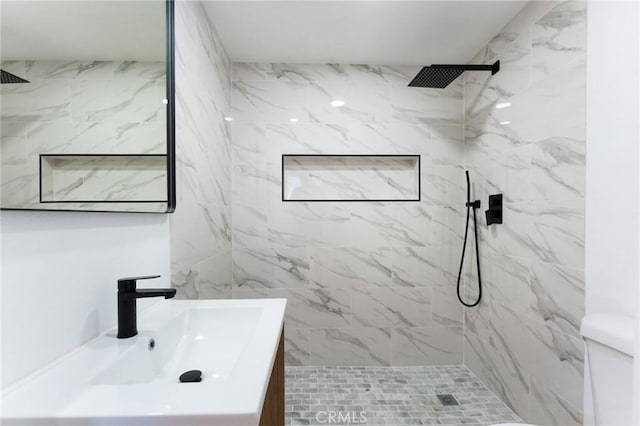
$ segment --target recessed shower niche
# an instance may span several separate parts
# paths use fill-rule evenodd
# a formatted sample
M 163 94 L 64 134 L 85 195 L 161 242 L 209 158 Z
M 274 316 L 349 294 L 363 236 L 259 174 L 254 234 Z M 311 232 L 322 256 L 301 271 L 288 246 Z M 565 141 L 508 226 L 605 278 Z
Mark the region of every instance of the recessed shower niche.
M 167 160 L 166 155 L 40 155 L 40 203 L 167 203 L 167 177 L 166 170 Z
M 305 154 L 301 155 L 285 154 L 282 157 L 282 201 L 286 202 L 375 201 L 420 201 L 420 155 L 321 155 Z

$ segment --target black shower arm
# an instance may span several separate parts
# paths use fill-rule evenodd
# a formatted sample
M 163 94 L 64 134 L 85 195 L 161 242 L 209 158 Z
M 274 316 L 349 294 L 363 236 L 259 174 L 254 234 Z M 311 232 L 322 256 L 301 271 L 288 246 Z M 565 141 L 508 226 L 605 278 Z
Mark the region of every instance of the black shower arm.
M 466 71 L 491 71 L 492 75 L 496 74 L 500 69 L 500 62 L 498 59 L 494 64 L 488 65 L 483 65 L 465 64 L 461 65 L 439 64 L 435 64 L 430 66 L 431 68 L 448 69 L 454 69 Z

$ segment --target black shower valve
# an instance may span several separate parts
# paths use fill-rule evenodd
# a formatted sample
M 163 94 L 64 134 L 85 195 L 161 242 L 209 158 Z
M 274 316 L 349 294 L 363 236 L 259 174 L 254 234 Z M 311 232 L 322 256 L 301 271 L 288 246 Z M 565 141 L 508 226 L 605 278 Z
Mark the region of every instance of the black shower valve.
M 489 201 L 488 203 L 489 209 L 485 211 L 486 220 L 487 226 L 494 224 L 503 224 L 503 211 L 502 207 L 503 201 L 503 194 L 495 194 L 489 196 Z

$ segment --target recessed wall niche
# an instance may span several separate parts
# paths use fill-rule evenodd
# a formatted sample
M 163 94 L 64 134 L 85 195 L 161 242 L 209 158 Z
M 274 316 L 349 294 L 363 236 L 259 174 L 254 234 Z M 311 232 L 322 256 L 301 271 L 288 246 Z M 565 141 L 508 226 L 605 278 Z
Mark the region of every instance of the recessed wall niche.
M 282 159 L 282 202 L 324 202 L 353 201 L 358 202 L 375 201 L 379 202 L 402 201 L 420 201 L 420 155 L 343 155 L 283 154 Z
M 167 202 L 167 155 L 84 155 L 40 155 L 40 203 L 150 203 Z

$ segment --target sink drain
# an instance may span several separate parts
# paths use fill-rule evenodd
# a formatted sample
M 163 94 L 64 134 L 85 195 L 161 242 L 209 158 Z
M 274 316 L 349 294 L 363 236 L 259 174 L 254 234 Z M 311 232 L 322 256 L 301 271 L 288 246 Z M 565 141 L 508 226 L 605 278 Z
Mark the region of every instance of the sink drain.
M 459 405 L 458 401 L 457 401 L 453 395 L 449 394 L 440 394 L 435 396 L 437 396 L 437 397 L 444 406 L 448 406 Z
M 154 339 L 152 338 L 151 338 L 148 343 L 148 350 L 151 351 L 154 349 L 156 344 Z
M 180 382 L 186 383 L 193 382 L 200 382 L 202 379 L 202 371 L 198 370 L 191 370 L 182 374 L 179 378 Z

